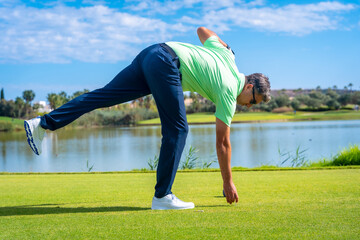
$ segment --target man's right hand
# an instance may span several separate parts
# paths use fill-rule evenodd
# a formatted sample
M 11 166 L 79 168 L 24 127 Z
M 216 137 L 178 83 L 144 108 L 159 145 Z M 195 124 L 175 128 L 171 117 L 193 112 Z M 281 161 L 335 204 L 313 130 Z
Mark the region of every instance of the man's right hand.
M 226 198 L 227 202 L 230 204 L 232 204 L 234 202 L 238 203 L 238 194 L 235 186 L 233 182 L 225 183 L 224 181 L 223 188 Z

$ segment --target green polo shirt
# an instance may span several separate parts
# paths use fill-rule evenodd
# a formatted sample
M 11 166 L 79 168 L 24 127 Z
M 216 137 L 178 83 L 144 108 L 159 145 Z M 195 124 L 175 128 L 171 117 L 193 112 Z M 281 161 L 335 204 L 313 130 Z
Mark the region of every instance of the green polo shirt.
M 225 123 L 229 127 L 236 109 L 236 99 L 243 89 L 245 81 L 245 75 L 239 72 L 235 63 L 235 57 L 232 52 L 221 44 L 216 36 L 212 36 L 206 40 L 203 47 L 185 43 L 175 42 L 166 42 L 166 44 L 172 48 L 180 59 L 180 71 L 182 75 L 182 86 L 184 91 L 196 92 L 213 102 L 215 104 L 216 108 L 215 116 Z

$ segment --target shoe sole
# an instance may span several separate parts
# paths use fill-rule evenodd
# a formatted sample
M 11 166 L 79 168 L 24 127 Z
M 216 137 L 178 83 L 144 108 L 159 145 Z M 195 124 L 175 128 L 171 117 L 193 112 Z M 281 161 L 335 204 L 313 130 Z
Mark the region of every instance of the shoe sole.
M 188 209 L 192 209 L 195 207 L 190 207 L 188 208 L 150 208 L 153 210 L 183 210 Z
M 195 208 L 195 206 L 189 207 L 181 207 L 177 208 L 171 207 L 163 207 L 157 206 L 153 207 L 152 205 L 151 209 L 154 210 L 180 210 L 191 209 Z
M 24 121 L 24 126 L 27 138 L 28 143 L 30 147 L 35 154 L 39 155 L 38 151 L 35 144 L 33 140 L 32 134 L 31 133 L 29 123 L 28 125 L 27 121 Z

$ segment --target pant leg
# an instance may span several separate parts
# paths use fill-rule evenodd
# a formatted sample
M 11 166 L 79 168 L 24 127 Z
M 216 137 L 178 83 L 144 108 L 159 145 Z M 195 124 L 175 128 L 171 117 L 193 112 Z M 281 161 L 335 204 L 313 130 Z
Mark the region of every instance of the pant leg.
M 188 127 L 184 102 L 183 90 L 182 88 L 179 69 L 175 65 L 170 55 L 160 46 L 145 57 L 141 63 L 146 80 L 156 102 L 162 126 L 162 143 L 160 151 L 159 162 L 157 170 L 157 183 L 155 187 L 155 196 L 160 198 L 170 193 L 173 184 L 185 143 L 188 131 Z
M 40 124 L 44 129 L 55 130 L 65 126 L 78 118 L 84 114 L 98 108 L 107 107 L 129 101 L 150 94 L 150 90 L 146 83 L 141 69 L 137 57 L 130 65 L 123 70 L 109 83 L 104 87 L 81 95 L 42 117 Z

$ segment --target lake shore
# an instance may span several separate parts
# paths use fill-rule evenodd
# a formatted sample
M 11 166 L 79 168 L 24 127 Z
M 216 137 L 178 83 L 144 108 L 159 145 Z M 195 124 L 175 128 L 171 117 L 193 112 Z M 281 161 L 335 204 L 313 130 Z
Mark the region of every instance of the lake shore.
M 344 110 L 340 110 L 338 111 L 310 112 L 305 112 L 299 111 L 294 114 L 293 112 L 281 113 L 256 112 L 240 113 L 236 113 L 233 118 L 232 123 L 253 123 L 276 122 L 301 121 L 314 121 L 337 120 L 356 120 L 360 119 L 360 111 Z M 187 116 L 188 124 L 215 124 L 215 117 L 213 113 L 195 113 L 193 114 L 188 114 Z M 146 120 L 138 122 L 137 126 L 160 125 L 160 118 Z
M 255 167 L 251 168 L 239 167 L 232 167 L 232 172 L 256 172 L 261 171 L 259 172 L 266 171 L 309 171 L 332 170 L 360 169 L 360 165 L 349 165 L 345 166 L 321 166 L 315 167 L 311 166 L 297 167 L 289 167 L 267 166 Z M 142 169 L 133 169 L 135 170 L 123 171 L 102 171 L 80 172 L 0 172 L 0 176 L 3 175 L 61 175 L 96 174 L 127 174 L 152 173 L 156 173 L 156 170 Z M 198 173 L 205 172 L 221 172 L 220 168 L 208 168 L 204 169 L 198 168 L 188 169 L 182 170 L 178 168 L 177 173 Z
M 258 112 L 247 112 L 237 113 L 234 115 L 232 123 L 253 123 L 276 122 L 301 121 L 314 121 L 337 120 L 360 120 L 360 111 L 346 110 L 333 111 L 313 112 L 307 112 L 299 111 L 294 114 L 294 112 L 280 113 Z M 0 132 L 5 131 L 23 131 L 23 120 L 9 117 L 0 117 Z M 192 125 L 203 124 L 215 124 L 215 118 L 214 113 L 196 113 L 187 115 L 188 124 Z M 155 126 L 160 124 L 160 117 L 148 120 L 140 121 L 135 125 L 122 125 L 119 127 Z M 92 125 L 82 126 L 76 125 L 75 127 L 70 124 L 65 128 L 90 128 L 113 127 L 111 126 Z M 1 125 L 5 125 L 2 128 Z

